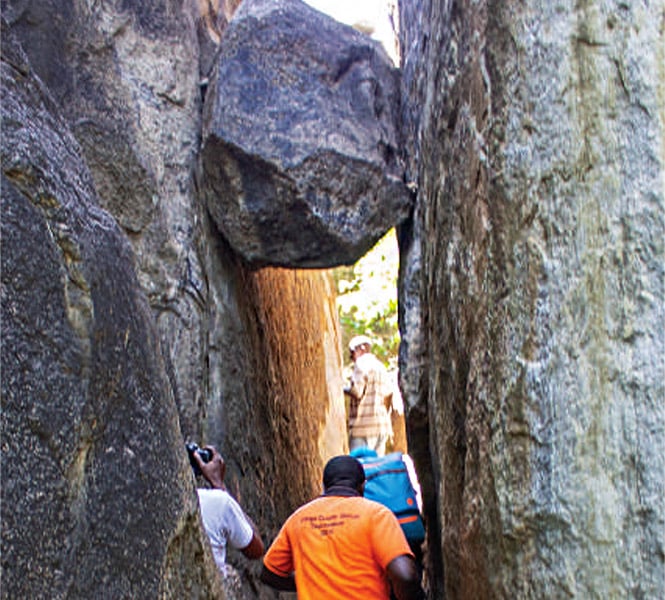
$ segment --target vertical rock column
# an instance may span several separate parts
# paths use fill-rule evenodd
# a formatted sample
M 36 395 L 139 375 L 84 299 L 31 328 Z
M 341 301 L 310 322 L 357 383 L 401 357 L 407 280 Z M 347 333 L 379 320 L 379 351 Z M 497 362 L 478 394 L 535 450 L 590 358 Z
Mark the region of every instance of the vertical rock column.
M 2 20 L 2 233 L 1 238 L 2 356 L 2 598 L 188 597 L 201 598 L 219 594 L 214 564 L 206 552 L 207 540 L 199 524 L 198 511 L 190 470 L 183 453 L 177 412 L 151 311 L 137 281 L 130 245 L 111 215 L 99 208 L 92 178 L 81 156 L 81 150 L 57 106 Z
M 430 571 L 433 597 L 461 598 L 498 597 L 660 597 L 665 593 L 663 487 L 665 447 L 663 427 L 663 338 L 664 70 L 663 11 L 658 3 L 441 2 L 401 2 L 405 119 L 412 175 L 419 190 L 413 223 L 403 228 L 402 324 L 419 330 L 404 331 L 408 344 L 402 356 L 404 394 L 414 426 L 411 437 L 421 471 L 433 473 L 429 483 Z

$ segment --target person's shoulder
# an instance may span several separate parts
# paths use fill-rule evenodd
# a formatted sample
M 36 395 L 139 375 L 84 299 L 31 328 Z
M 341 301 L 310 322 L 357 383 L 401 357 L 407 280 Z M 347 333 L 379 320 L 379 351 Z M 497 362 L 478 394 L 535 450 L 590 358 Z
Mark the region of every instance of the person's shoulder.
M 316 510 L 316 504 L 322 497 L 320 496 L 300 506 L 293 510 L 290 514 L 284 521 L 282 527 L 283 531 L 291 531 L 300 527 L 304 519 L 307 519 L 309 514 L 312 510 Z
M 300 506 L 293 511 L 287 519 L 287 520 L 292 520 L 297 517 L 307 513 L 310 510 L 316 507 L 316 505 L 320 503 L 325 500 L 325 496 L 318 496 Z
M 358 361 L 362 366 L 363 368 L 370 369 L 377 369 L 382 371 L 387 369 L 381 360 L 374 354 L 369 352 L 359 357 Z
M 386 509 L 385 505 L 382 504 L 374 500 L 364 497 L 358 498 L 361 500 L 363 505 L 369 510 L 373 510 Z
M 229 494 L 227 490 L 224 489 L 205 487 L 201 488 L 197 488 L 197 492 L 205 494 L 214 495 L 227 495 Z
M 197 488 L 197 491 L 199 498 L 220 501 L 224 501 L 233 500 L 228 491 L 214 488 Z
M 392 522 L 400 528 L 399 522 L 395 514 L 389 508 L 377 501 L 366 499 L 372 505 L 366 508 L 367 513 L 373 521 L 385 524 L 386 520 Z

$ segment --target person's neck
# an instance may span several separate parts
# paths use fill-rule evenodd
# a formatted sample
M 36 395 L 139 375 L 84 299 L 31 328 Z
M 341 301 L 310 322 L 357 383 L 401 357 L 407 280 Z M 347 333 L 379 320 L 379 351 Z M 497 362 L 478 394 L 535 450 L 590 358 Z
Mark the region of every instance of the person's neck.
M 325 496 L 343 496 L 347 497 L 360 496 L 362 495 L 358 490 L 351 487 L 341 485 L 339 486 L 331 486 L 325 489 L 322 495 Z

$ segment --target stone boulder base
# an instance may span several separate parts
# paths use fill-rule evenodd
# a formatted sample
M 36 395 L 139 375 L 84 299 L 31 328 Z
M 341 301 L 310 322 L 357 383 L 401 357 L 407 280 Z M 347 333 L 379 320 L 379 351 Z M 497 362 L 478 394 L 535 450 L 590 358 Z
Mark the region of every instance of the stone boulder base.
M 234 249 L 252 264 L 297 267 L 327 267 L 356 262 L 386 231 L 406 217 L 411 203 L 398 154 L 398 72 L 380 45 L 365 35 L 339 23 L 296 0 L 245 0 L 228 26 L 215 72 L 205 101 L 201 166 L 203 192 L 212 218 Z

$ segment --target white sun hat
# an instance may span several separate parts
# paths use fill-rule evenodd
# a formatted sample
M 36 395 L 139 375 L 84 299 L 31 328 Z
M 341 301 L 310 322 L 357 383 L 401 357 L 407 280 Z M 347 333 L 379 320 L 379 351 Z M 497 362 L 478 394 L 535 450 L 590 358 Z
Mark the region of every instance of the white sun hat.
M 373 344 L 370 338 L 364 335 L 359 335 L 361 336 L 356 336 L 352 338 L 349 342 L 349 350 L 353 350 L 359 346 L 366 344 L 370 346 Z

